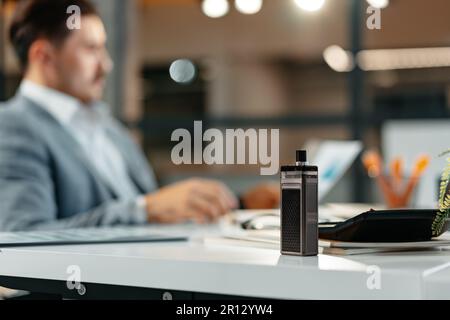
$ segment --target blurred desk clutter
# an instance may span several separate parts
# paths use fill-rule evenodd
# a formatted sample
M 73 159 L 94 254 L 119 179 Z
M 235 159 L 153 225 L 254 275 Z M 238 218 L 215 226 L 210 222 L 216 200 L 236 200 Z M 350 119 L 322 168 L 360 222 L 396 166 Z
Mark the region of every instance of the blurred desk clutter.
M 263 210 L 237 210 L 230 214 L 229 218 L 231 222 L 240 225 L 245 229 L 264 230 L 271 229 L 275 229 L 279 230 L 280 226 L 280 209 L 265 209 Z M 381 210 L 385 208 L 382 204 L 345 203 L 330 203 L 319 206 L 319 223 L 330 222 L 340 222 L 357 216 L 359 213 L 371 210 Z
M 239 210 L 231 213 L 216 224 L 204 225 L 197 225 L 193 223 L 188 223 L 180 225 L 153 225 L 137 227 L 124 227 L 78 230 L 71 230 L 7 233 L 0 233 L 0 239 L 4 240 L 0 248 L 6 248 L 13 245 L 17 247 L 44 245 L 79 245 L 93 243 L 113 243 L 183 241 L 191 241 L 204 243 L 208 245 L 220 244 L 221 245 L 246 246 L 279 250 L 280 243 L 279 236 L 280 223 L 279 210 Z M 450 245 L 449 239 L 443 235 L 437 240 L 396 243 L 372 243 L 368 242 L 362 243 L 320 239 L 319 244 L 321 248 L 321 253 L 328 254 L 358 254 L 385 251 L 409 250 L 418 248 L 427 249 Z M 331 204 L 326 206 L 322 206 L 320 212 L 320 224 L 327 225 L 345 222 L 358 216 L 361 211 L 367 210 L 370 206 L 361 204 Z M 372 206 L 376 208 L 383 208 L 380 206 Z
M 386 252 L 420 250 L 433 250 L 443 247 L 450 246 L 450 234 L 442 232 L 438 238 L 431 236 L 431 224 L 438 210 L 383 210 L 383 206 L 373 206 L 362 204 L 330 204 L 325 206 L 321 206 L 319 210 L 319 239 L 320 253 L 340 255 L 361 254 L 380 252 Z M 231 229 L 221 235 L 208 236 L 204 238 L 205 244 L 214 245 L 251 246 L 261 248 L 275 249 L 280 250 L 280 223 L 279 210 L 241 210 L 231 213 L 228 218 L 230 223 L 242 228 Z M 337 231 L 330 229 L 334 227 Z
M 0 248 L 45 245 L 80 245 L 92 243 L 114 243 L 184 241 L 191 241 L 203 243 L 207 245 L 224 245 L 253 247 L 280 250 L 280 209 L 270 210 L 237 210 L 230 213 L 216 224 L 200 225 L 189 223 L 178 225 L 154 225 L 134 227 L 117 227 L 96 229 L 0 233 Z M 319 207 L 319 239 L 320 253 L 342 255 L 411 250 L 428 250 L 450 245 L 450 236 L 445 232 L 437 238 L 432 238 L 429 233 L 431 229 L 428 225 L 434 216 L 433 210 L 394 210 L 386 211 L 382 205 L 376 205 L 343 203 L 323 205 Z M 400 238 L 395 238 L 396 233 L 402 226 L 404 230 L 398 233 Z M 337 227 L 343 228 L 334 233 L 332 229 Z M 380 226 L 380 214 L 385 219 Z M 368 237 L 364 238 L 364 232 L 369 232 Z M 407 238 L 401 239 L 403 233 Z M 368 219 L 372 224 L 367 225 Z M 380 229 L 379 233 L 373 232 Z

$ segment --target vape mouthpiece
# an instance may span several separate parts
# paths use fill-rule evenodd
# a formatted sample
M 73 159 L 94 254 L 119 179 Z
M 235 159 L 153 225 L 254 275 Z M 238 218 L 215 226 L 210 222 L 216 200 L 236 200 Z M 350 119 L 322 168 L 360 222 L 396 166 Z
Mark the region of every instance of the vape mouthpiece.
M 306 150 L 297 150 L 296 153 L 296 165 L 306 165 L 307 163 L 307 154 Z

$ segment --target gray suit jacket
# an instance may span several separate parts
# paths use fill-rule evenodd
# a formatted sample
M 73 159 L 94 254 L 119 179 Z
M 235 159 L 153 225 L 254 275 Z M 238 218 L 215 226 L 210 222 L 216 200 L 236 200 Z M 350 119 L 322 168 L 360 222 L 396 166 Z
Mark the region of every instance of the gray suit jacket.
M 21 95 L 18 95 L 0 108 L 0 231 L 7 231 L 105 226 L 119 224 L 136 224 L 145 222 L 145 216 L 137 208 L 136 200 L 121 201 L 89 161 L 77 141 L 45 110 Z M 111 118 L 106 129 L 107 133 L 114 142 L 124 158 L 132 180 L 142 194 L 153 191 L 156 187 L 153 173 L 141 151 L 133 142 L 120 124 Z

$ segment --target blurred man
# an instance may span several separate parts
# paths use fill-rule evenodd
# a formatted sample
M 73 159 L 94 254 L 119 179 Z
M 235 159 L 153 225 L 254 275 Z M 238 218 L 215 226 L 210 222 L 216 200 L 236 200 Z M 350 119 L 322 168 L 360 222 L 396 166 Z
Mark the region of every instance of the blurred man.
M 30 0 L 19 3 L 10 30 L 10 39 L 24 70 L 24 78 L 16 96 L 0 109 L 0 230 L 27 230 L 101 226 L 121 224 L 141 224 L 149 222 L 174 223 L 192 220 L 202 223 L 216 220 L 230 210 L 238 207 L 238 200 L 226 186 L 217 181 L 198 179 L 193 179 L 158 189 L 152 171 L 142 153 L 129 137 L 124 128 L 107 113 L 107 107 L 99 102 L 103 93 L 106 76 L 113 66 L 106 49 L 106 35 L 103 24 L 92 4 L 87 0 Z M 247 193 L 243 200 L 248 207 L 268 207 L 278 204 L 278 189 L 268 186 L 262 186 Z M 67 26 L 67 8 L 73 5 L 79 6 L 81 15 L 81 29 L 71 30 Z

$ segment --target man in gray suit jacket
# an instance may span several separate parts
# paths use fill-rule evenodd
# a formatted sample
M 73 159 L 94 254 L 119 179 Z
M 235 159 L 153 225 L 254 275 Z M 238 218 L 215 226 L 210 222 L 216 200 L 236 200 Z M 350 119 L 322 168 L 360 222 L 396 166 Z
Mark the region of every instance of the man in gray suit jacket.
M 128 135 L 124 128 L 108 114 L 106 106 L 99 102 L 103 93 L 104 79 L 112 65 L 105 47 L 106 35 L 102 22 L 89 0 L 25 0 L 19 6 L 14 16 L 10 31 L 10 38 L 24 71 L 24 79 L 16 96 L 0 109 L 0 231 L 52 229 L 104 226 L 119 224 L 140 224 L 150 222 L 174 223 L 192 220 L 199 222 L 213 221 L 238 205 L 236 198 L 222 183 L 210 180 L 193 179 L 158 189 L 151 169 L 142 153 Z M 278 193 L 269 187 L 261 187 L 249 193 L 246 202 L 250 206 L 253 194 L 260 201 L 277 200 Z M 81 13 L 81 27 L 71 31 L 67 23 L 67 7 L 77 5 Z

